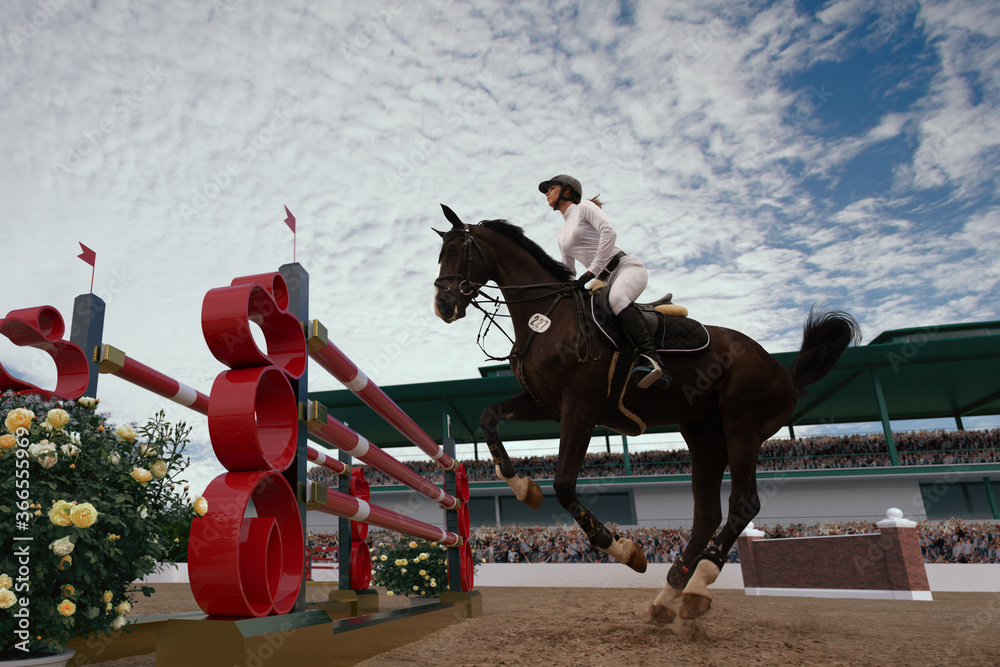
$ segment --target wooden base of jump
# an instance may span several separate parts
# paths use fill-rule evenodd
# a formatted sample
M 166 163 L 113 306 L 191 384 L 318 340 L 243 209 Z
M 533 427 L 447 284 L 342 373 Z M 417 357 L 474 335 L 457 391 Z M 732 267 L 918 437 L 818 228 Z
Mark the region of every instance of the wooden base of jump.
M 132 622 L 131 632 L 90 639 L 76 638 L 66 645 L 76 651 L 73 664 L 87 664 L 156 652 L 157 667 L 191 667 L 195 665 L 241 665 L 248 667 L 300 665 L 307 659 L 323 665 L 350 665 L 407 644 L 464 619 L 482 616 L 482 599 L 479 592 L 443 592 L 439 603 L 387 612 L 378 612 L 379 596 L 377 591 L 332 591 L 327 602 L 308 603 L 306 611 L 279 616 L 239 619 L 209 617 L 200 611 L 139 617 Z
M 66 648 L 75 650 L 75 654 L 69 663 L 70 667 L 153 653 L 157 650 L 158 634 L 169 619 L 205 617 L 202 611 L 169 614 L 149 615 L 130 619 L 129 631 L 117 631 L 109 635 L 86 638 L 77 637 L 67 641 Z

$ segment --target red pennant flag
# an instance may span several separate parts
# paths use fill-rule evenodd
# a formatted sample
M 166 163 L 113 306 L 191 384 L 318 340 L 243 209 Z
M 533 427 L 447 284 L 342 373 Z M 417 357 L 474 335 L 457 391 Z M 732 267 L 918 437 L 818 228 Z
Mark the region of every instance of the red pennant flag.
M 82 242 L 78 242 L 83 251 L 78 257 L 93 267 L 95 267 L 96 259 L 96 252 L 86 246 Z
M 288 226 L 293 233 L 297 232 L 296 231 L 296 221 L 294 216 L 292 215 L 287 206 L 284 207 L 288 217 L 284 221 Z

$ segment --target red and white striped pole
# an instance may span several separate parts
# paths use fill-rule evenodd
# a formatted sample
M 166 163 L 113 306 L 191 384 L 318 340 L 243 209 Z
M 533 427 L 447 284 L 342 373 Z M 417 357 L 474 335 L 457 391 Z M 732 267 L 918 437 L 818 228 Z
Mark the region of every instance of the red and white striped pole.
M 96 360 L 101 374 L 108 373 L 196 411 L 207 416 L 209 400 L 208 396 L 176 380 L 129 357 L 122 351 L 110 345 L 98 347 Z
M 416 472 L 361 436 L 327 413 L 327 409 L 320 403 L 313 401 L 308 404 L 306 420 L 310 435 L 333 447 L 339 448 L 352 456 L 381 471 L 438 504 L 445 509 L 456 509 L 459 504 L 457 499 L 422 477 Z
M 315 482 L 311 482 L 306 485 L 306 504 L 308 509 L 322 511 L 333 515 L 385 529 L 436 542 L 445 546 L 460 546 L 463 541 L 459 535 L 417 520 L 332 489 L 327 488 Z
M 310 322 L 307 341 L 310 357 L 335 377 L 404 436 L 433 459 L 441 469 L 453 469 L 457 463 L 394 402 L 333 344 L 329 342 L 326 328 L 316 319 Z
M 347 464 L 329 456 L 311 447 L 307 447 L 307 456 L 308 460 L 332 471 L 338 475 L 345 475 L 350 474 L 351 467 Z

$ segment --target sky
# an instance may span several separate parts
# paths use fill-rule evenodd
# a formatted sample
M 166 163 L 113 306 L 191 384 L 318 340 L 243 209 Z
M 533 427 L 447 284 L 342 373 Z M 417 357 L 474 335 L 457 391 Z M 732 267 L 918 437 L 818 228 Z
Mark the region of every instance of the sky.
M 0 229 L 0 311 L 50 304 L 70 319 L 74 297 L 90 290 L 91 268 L 78 258 L 80 241 L 97 252 L 94 292 L 107 302 L 105 343 L 206 393 L 223 367 L 209 352 L 199 327 L 204 293 L 239 276 L 272 271 L 293 259 L 293 236 L 283 222 L 287 205 L 297 219 L 296 258 L 311 275 L 310 315 L 323 321 L 333 341 L 379 385 L 469 378 L 486 362 L 476 343 L 477 317 L 446 325 L 433 315 L 431 302 L 440 240 L 430 227 L 446 228 L 439 205 L 445 202 L 467 221 L 508 218 L 555 256 L 560 215 L 547 208 L 536 184 L 565 172 L 582 180 L 585 198 L 600 194 L 622 247 L 648 265 L 650 300 L 670 291 L 700 321 L 742 330 L 773 353 L 798 349 L 804 318 L 814 302 L 851 312 L 863 326 L 865 343 L 887 329 L 998 319 L 1000 107 L 1000 5 L 990 0 L 718 3 L 699 0 L 660 2 L 455 2 L 157 1 L 6 0 L 0 7 L 0 195 L 5 203 Z M 194 427 L 192 485 L 202 489 L 218 472 L 203 417 L 110 376 L 101 377 L 102 408 L 117 422 L 141 422 L 159 408 Z M 52 387 L 55 369 L 42 355 L 0 339 L 0 361 L 15 374 Z M 340 389 L 338 381 L 312 365 L 311 390 Z M 499 336 L 486 349 L 506 354 Z

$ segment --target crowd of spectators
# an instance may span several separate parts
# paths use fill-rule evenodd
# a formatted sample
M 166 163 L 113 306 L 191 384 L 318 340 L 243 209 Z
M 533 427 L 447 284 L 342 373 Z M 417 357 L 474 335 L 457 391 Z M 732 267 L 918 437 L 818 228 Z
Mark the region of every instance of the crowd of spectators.
M 777 470 L 878 467 L 892 465 L 883 433 L 768 440 L 762 447 L 758 461 L 758 470 Z M 1000 461 L 1000 429 L 968 431 L 947 431 L 941 430 L 902 432 L 894 434 L 900 465 L 942 465 L 995 462 Z M 631 455 L 631 475 L 636 476 L 690 474 L 690 457 L 687 448 L 669 451 L 655 450 L 638 452 Z M 625 477 L 625 461 L 622 453 L 596 452 L 587 455 L 580 477 Z M 557 457 L 553 455 L 520 457 L 515 462 L 519 472 L 534 479 L 546 479 L 554 476 Z M 488 460 L 463 461 L 470 481 L 495 481 L 494 463 Z M 407 463 L 415 471 L 433 481 L 441 473 L 431 460 Z M 366 471 L 366 478 L 372 486 L 399 484 L 385 473 L 363 465 Z M 309 472 L 309 478 L 332 486 L 337 476 L 323 467 L 314 467 Z
M 592 548 L 581 531 L 576 526 L 484 526 L 473 528 L 472 539 L 477 555 L 490 563 L 581 563 L 612 562 L 606 553 Z M 956 518 L 940 521 L 923 521 L 918 523 L 919 540 L 926 563 L 1000 563 L 1000 524 L 987 522 L 965 522 Z M 643 527 L 615 531 L 642 546 L 648 562 L 671 563 L 678 559 L 690 538 L 690 530 L 681 528 L 657 528 Z M 797 523 L 758 527 L 770 538 L 873 533 L 878 531 L 877 524 L 861 521 L 848 521 L 808 525 Z M 336 559 L 336 535 L 309 533 L 308 540 L 311 558 Z M 369 535 L 370 546 L 394 535 L 373 529 Z M 728 555 L 728 562 L 739 562 L 738 550 L 734 546 Z

